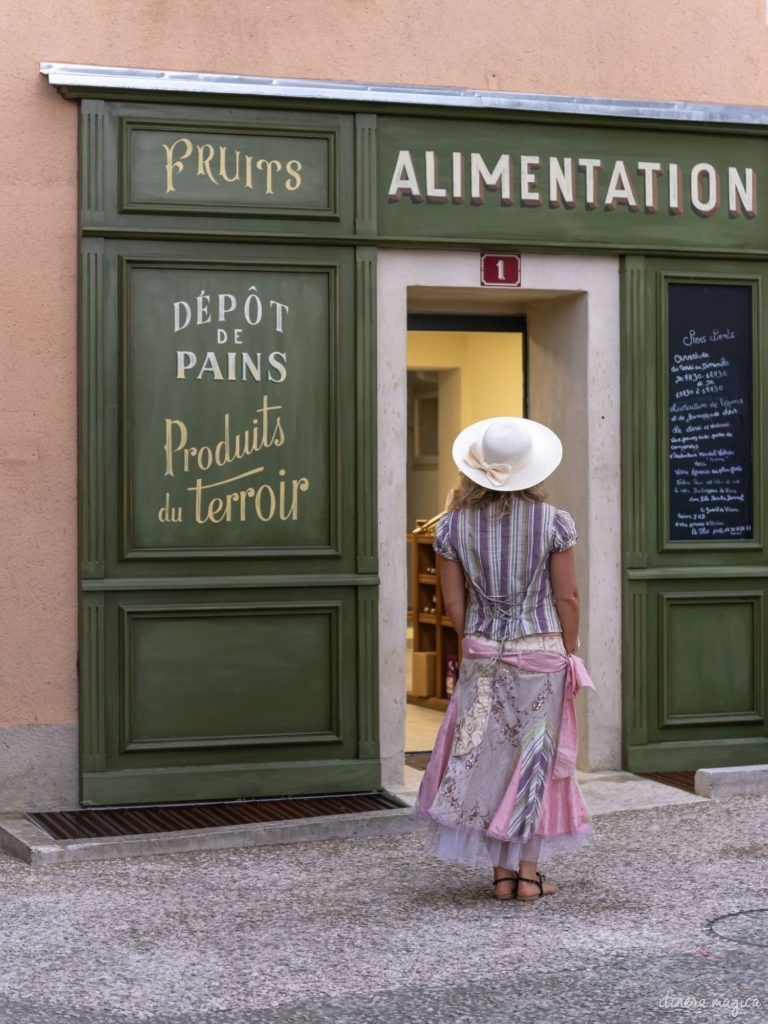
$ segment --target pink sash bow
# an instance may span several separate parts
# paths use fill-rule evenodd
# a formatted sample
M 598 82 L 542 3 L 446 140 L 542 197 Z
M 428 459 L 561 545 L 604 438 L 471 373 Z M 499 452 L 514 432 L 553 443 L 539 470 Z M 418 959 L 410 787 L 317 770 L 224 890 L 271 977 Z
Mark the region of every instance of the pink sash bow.
M 513 664 L 525 671 L 540 672 L 557 672 L 567 668 L 564 707 L 553 771 L 553 778 L 569 778 L 575 772 L 578 746 L 578 734 L 575 705 L 575 699 L 579 691 L 584 687 L 595 690 L 595 686 L 589 675 L 582 659 L 575 655 L 566 656 L 546 651 L 502 651 L 500 660 L 508 664 Z M 498 644 L 490 644 L 474 637 L 465 637 L 462 646 L 464 657 L 497 657 L 499 653 Z

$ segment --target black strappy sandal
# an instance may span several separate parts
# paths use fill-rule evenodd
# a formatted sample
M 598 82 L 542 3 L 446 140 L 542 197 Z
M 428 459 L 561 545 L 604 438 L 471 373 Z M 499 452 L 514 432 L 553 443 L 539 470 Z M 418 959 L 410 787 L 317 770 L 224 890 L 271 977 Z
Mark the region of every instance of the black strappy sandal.
M 534 901 L 546 896 L 554 895 L 558 891 L 557 887 L 552 893 L 545 893 L 543 885 L 545 879 L 545 875 L 537 871 L 537 879 L 526 878 L 522 876 L 518 876 L 517 882 L 522 881 L 537 885 L 539 889 L 538 894 L 525 896 L 517 894 L 515 898 L 519 901 Z M 517 885 L 515 888 L 517 893 Z
M 494 891 L 492 894 L 495 899 L 502 901 L 507 901 L 517 899 L 517 890 L 518 876 L 516 872 L 512 875 L 494 879 L 492 883 L 494 887 L 501 882 L 508 882 L 512 883 L 512 889 L 509 895 L 499 895 Z

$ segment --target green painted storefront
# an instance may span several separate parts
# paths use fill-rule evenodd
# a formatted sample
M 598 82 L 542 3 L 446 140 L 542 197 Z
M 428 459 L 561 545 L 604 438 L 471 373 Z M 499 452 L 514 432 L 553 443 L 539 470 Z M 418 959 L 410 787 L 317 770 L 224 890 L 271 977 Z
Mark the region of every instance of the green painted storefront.
M 623 318 L 621 345 L 624 767 L 633 771 L 768 762 L 766 608 L 765 335 L 768 240 L 757 193 L 768 176 L 768 150 L 763 129 L 496 111 L 472 111 L 333 102 L 182 96 L 70 89 L 81 104 L 81 290 L 80 335 L 81 762 L 83 803 L 133 802 L 371 789 L 380 785 L 377 676 L 376 255 L 380 247 L 615 254 L 621 258 Z M 689 360 L 678 334 L 686 315 L 697 341 Z M 732 452 L 724 410 L 742 425 Z M 724 320 L 698 299 L 721 295 Z M 707 347 L 731 344 L 716 360 Z

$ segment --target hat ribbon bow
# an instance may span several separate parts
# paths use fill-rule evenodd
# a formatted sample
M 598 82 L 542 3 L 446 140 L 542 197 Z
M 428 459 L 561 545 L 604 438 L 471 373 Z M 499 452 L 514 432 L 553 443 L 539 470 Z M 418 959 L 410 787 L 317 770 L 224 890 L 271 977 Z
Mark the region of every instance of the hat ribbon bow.
M 473 469 L 479 470 L 485 473 L 490 483 L 496 486 L 502 486 L 508 482 L 512 474 L 512 466 L 504 463 L 490 463 L 485 460 L 482 451 L 476 442 L 469 446 L 467 455 L 464 460 L 466 465 Z

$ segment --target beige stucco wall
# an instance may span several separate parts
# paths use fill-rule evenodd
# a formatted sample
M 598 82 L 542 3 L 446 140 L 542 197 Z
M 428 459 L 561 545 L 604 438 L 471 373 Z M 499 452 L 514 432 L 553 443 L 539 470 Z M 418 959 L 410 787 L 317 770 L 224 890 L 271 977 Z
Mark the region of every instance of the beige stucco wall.
M 40 59 L 85 63 L 258 75 L 342 79 L 579 95 L 762 104 L 768 91 L 768 65 L 764 58 L 768 34 L 765 0 L 644 0 L 640 3 L 593 0 L 476 0 L 469 6 L 450 0 L 286 0 L 275 2 L 187 0 L 87 0 L 27 0 L 22 4 L 4 4 L 4 69 L 14 68 L 15 82 Z
M 583 95 L 761 104 L 768 95 L 768 63 L 764 58 L 768 34 L 764 0 L 645 0 L 641 6 L 606 0 L 516 0 L 475 0 L 471 6 L 440 0 L 373 2 L 369 0 L 290 0 L 256 4 L 249 0 L 134 0 L 130 3 L 111 0 L 28 0 L 3 4 L 0 13 L 0 64 L 2 68 L 3 176 L 0 191 L 0 310 L 2 361 L 0 376 L 0 726 L 62 724 L 76 721 L 76 458 L 75 454 L 76 238 L 76 103 L 64 101 L 37 72 L 40 60 L 261 75 L 356 80 Z

